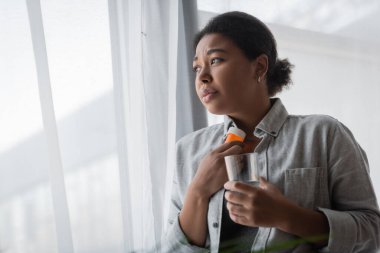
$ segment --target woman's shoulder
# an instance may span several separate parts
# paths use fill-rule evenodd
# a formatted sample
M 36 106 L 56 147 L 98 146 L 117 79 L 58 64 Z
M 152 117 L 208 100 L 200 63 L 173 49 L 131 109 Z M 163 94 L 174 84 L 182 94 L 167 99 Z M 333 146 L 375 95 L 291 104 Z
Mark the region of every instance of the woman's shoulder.
M 332 128 L 334 129 L 342 123 L 337 119 L 329 115 L 317 114 L 313 114 L 311 115 L 289 115 L 288 118 L 288 124 L 295 125 L 303 126 L 309 128 L 327 128 L 331 129 Z
M 310 135 L 320 136 L 321 137 L 326 136 L 331 139 L 335 139 L 338 137 L 351 140 L 351 141 L 356 142 L 355 138 L 353 134 L 349 128 L 343 123 L 337 119 L 331 116 L 327 115 L 321 115 L 318 114 L 314 115 L 289 115 L 286 126 L 285 128 L 294 133 L 304 133 Z
M 187 134 L 178 140 L 177 145 L 178 146 L 184 146 L 200 144 L 200 145 L 217 140 L 221 140 L 223 136 L 224 132 L 223 131 L 224 127 L 223 123 L 219 123 L 219 124 L 212 125 L 195 131 L 188 134 Z
M 208 153 L 222 143 L 224 131 L 222 130 L 224 129 L 223 124 L 217 124 L 197 130 L 197 131 L 190 133 L 186 135 L 179 140 L 176 145 L 176 159 L 177 165 L 176 170 L 178 181 L 183 183 L 184 186 L 191 182 L 189 181 L 195 174 L 198 167 L 199 161 Z

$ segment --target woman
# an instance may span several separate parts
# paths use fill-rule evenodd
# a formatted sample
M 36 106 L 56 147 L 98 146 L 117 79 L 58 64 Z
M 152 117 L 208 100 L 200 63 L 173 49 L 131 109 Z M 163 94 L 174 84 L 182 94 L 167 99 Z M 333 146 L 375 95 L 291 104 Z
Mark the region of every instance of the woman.
M 269 29 L 257 18 L 241 12 L 230 12 L 218 16 L 211 20 L 204 29 L 197 34 L 195 41 L 196 50 L 193 65 L 196 76 L 195 84 L 198 96 L 203 104 L 211 113 L 226 115 L 224 124 L 213 125 L 185 136 L 177 144 L 177 167 L 175 172 L 168 230 L 163 243 L 166 251 L 177 252 L 334 252 L 340 253 L 359 252 L 374 252 L 379 248 L 380 216 L 378 205 L 368 172 L 368 163 L 365 154 L 347 128 L 336 119 L 326 116 L 289 116 L 279 98 L 271 98 L 290 82 L 291 65 L 288 61 L 277 59 L 276 43 Z M 237 182 L 228 182 L 224 161 L 224 156 L 256 151 L 261 177 L 259 187 Z M 236 126 L 247 134 L 244 144 L 223 142 L 223 137 L 230 126 Z

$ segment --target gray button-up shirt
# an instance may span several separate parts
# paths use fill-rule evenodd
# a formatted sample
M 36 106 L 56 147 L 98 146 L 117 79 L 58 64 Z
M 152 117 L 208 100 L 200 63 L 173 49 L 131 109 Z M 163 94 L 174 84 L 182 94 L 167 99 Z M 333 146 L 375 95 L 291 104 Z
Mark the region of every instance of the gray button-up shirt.
M 332 117 L 320 115 L 300 116 L 289 115 L 279 99 L 274 99 L 271 109 L 254 130 L 254 135 L 262 139 L 255 151 L 258 155 L 258 165 L 260 172 L 268 181 L 277 186 L 284 195 L 301 206 L 323 212 L 327 218 L 330 228 L 328 244 L 325 248 L 316 250 L 306 243 L 297 243 L 297 237 L 274 228 L 259 228 L 252 247 L 252 252 L 334 252 L 339 253 L 362 252 L 375 252 L 380 246 L 380 214 L 376 198 L 370 178 L 368 164 L 365 153 L 355 140 L 351 132 L 341 123 Z M 182 138 L 177 144 L 177 165 L 174 175 L 171 203 L 169 214 L 169 225 L 162 241 L 162 250 L 166 252 L 217 252 L 219 247 L 220 229 L 224 189 L 221 189 L 210 198 L 207 218 L 208 226 L 208 236 L 204 248 L 191 245 L 180 227 L 178 217 L 182 207 L 187 188 L 195 174 L 201 159 L 212 150 L 222 144 L 224 136 L 229 126 L 234 123 L 227 116 L 224 124 L 218 124 L 196 131 Z

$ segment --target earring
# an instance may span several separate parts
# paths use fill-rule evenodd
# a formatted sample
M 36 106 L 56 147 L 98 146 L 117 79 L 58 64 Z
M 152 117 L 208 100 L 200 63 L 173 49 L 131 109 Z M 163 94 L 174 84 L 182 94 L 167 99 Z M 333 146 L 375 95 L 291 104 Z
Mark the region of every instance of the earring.
M 262 82 L 261 81 L 261 77 L 259 75 L 258 79 L 258 83 Z

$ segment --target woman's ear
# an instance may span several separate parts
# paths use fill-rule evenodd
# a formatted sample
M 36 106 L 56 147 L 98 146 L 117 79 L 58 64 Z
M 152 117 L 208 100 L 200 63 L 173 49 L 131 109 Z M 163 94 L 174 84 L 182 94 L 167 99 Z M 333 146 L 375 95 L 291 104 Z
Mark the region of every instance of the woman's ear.
M 258 56 L 255 61 L 256 61 L 256 78 L 258 82 L 260 82 L 266 78 L 266 76 L 268 69 L 268 56 L 264 54 L 262 54 Z

